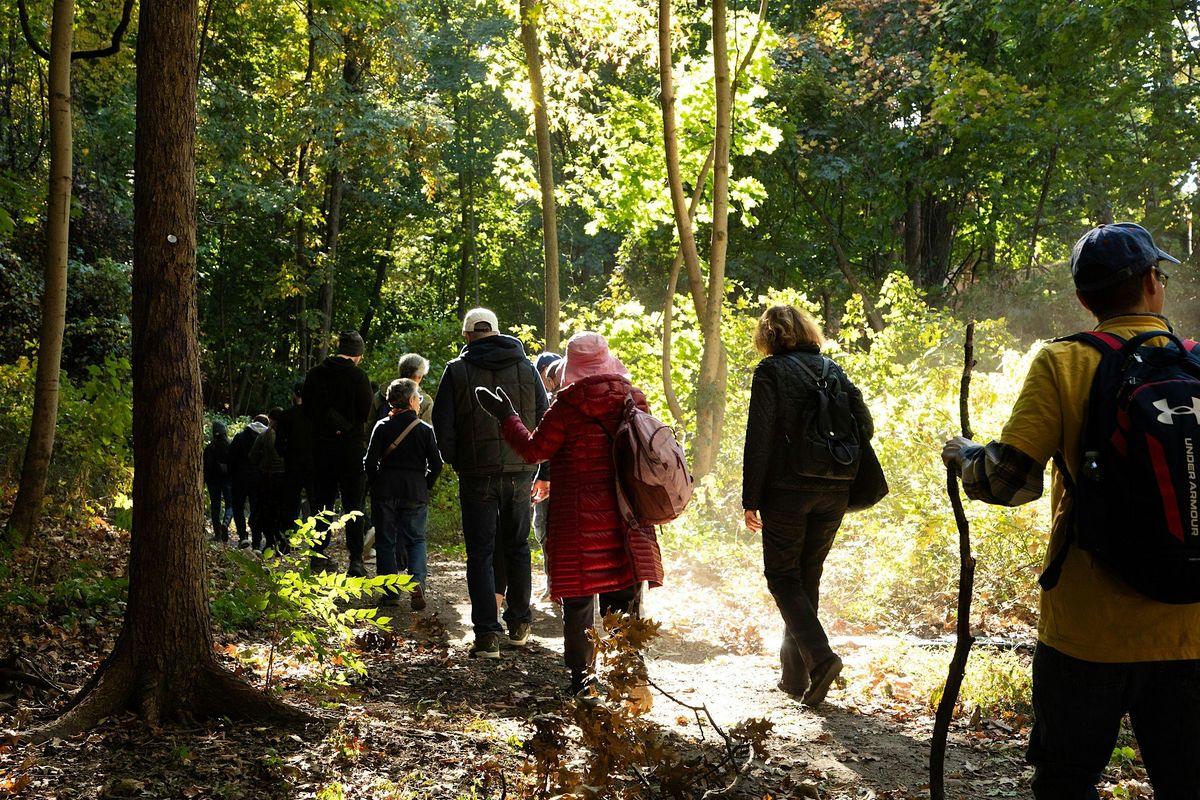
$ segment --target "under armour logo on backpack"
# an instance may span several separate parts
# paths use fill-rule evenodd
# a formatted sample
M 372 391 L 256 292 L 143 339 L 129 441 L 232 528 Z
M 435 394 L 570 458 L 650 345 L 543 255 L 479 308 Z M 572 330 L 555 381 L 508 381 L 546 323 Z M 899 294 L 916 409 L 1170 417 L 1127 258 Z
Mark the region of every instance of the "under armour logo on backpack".
M 1196 397 L 1192 397 L 1192 406 L 1183 405 L 1176 407 L 1171 407 L 1168 400 L 1164 398 L 1158 400 L 1153 403 L 1153 407 L 1157 409 L 1161 412 L 1157 418 L 1157 421 L 1162 424 L 1173 425 L 1173 417 L 1179 415 L 1192 415 L 1196 418 L 1197 424 L 1200 424 L 1200 398 Z

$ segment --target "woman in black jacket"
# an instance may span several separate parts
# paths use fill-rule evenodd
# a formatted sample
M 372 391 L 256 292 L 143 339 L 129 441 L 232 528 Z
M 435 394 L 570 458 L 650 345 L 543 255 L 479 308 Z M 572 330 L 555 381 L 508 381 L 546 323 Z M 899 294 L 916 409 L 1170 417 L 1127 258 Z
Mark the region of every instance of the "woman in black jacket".
M 416 382 L 410 379 L 397 379 L 387 387 L 386 396 L 391 412 L 373 427 L 363 465 L 378 509 L 378 518 L 374 520 L 376 528 L 377 575 L 398 574 L 402 568 L 412 576 L 414 585 L 410 597 L 410 607 L 417 612 L 427 607 L 424 593 L 427 577 L 427 548 L 426 535 L 429 494 L 443 466 L 433 428 L 418 418 L 422 397 Z M 399 594 L 388 591 L 380 602 L 386 606 L 399 606 Z
M 777 687 L 813 708 L 819 706 L 842 667 L 817 616 L 819 585 L 824 563 L 847 507 L 850 482 L 843 473 L 835 477 L 815 477 L 823 471 L 807 461 L 813 457 L 799 444 L 821 410 L 822 393 L 817 384 L 822 380 L 844 393 L 861 443 L 873 435 L 873 422 L 860 392 L 833 361 L 819 354 L 823 339 L 819 326 L 808 313 L 786 304 L 769 308 L 758 321 L 754 346 L 766 356 L 755 366 L 744 449 L 743 502 L 746 527 L 762 533 L 765 577 L 786 626 L 781 651 L 782 677 Z

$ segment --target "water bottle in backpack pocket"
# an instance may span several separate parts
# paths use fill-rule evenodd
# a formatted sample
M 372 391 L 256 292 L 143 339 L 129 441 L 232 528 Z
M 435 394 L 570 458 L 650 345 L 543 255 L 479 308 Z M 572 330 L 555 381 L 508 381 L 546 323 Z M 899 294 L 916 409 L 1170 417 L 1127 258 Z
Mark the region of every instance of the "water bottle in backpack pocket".
M 1138 592 L 1158 601 L 1175 604 L 1200 602 L 1200 509 L 1197 492 L 1197 467 L 1200 455 L 1200 356 L 1191 351 L 1194 346 L 1165 331 L 1148 331 L 1126 340 L 1108 333 L 1080 333 L 1065 339 L 1087 343 L 1103 354 L 1089 396 L 1078 476 L 1070 476 L 1060 456 L 1055 460 L 1063 474 L 1071 501 L 1071 536 L 1040 580 L 1046 590 L 1054 586 L 1071 541 L 1095 556 Z M 1164 336 L 1172 341 L 1163 347 L 1144 345 L 1147 340 Z
M 833 367 L 833 361 L 823 357 L 821 370 L 819 374 L 797 357 L 792 360 L 812 382 L 815 388 L 813 413 L 801 421 L 801 428 L 795 437 L 788 437 L 789 462 L 794 472 L 805 477 L 851 481 L 857 473 L 861 458 L 858 426 L 850 406 L 850 399 Z

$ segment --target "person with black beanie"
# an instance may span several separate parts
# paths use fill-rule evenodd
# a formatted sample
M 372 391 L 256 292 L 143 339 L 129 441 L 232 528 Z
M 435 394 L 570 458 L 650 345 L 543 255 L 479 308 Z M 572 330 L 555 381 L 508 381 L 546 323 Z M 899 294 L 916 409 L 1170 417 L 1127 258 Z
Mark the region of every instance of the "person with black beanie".
M 357 331 L 350 330 L 340 333 L 337 351 L 308 372 L 302 391 L 304 412 L 311 424 L 314 466 L 315 512 L 332 511 L 340 494 L 343 514 L 362 511 L 366 482 L 363 460 L 366 449 L 372 392 L 369 378 L 359 366 L 364 350 L 364 341 Z M 362 555 L 364 520 L 361 514 L 346 523 L 346 541 L 349 558 L 347 574 L 353 577 L 366 577 Z M 317 549 L 323 554 L 313 557 L 313 570 L 329 571 L 337 567 L 323 553 L 328 541 L 327 534 Z

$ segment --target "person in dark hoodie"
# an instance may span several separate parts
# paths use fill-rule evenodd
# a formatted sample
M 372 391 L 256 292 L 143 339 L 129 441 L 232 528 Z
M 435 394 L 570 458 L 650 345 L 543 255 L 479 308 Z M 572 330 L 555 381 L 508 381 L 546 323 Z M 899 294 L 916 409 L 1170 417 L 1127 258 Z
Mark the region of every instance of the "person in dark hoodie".
M 496 602 L 493 557 L 497 548 L 504 552 L 507 576 L 507 609 L 504 614 L 511 643 L 523 646 L 528 640 L 531 622 L 530 497 L 536 465 L 528 464 L 503 441 L 497 421 L 479 406 L 474 393 L 475 387 L 504 388 L 526 427 L 535 428 L 549 404 L 543 386 L 519 339 L 500 333 L 496 314 L 480 307 L 465 314 L 462 330 L 468 342 L 459 355 L 448 364 L 439 384 L 433 407 L 433 422 L 441 454 L 458 474 L 463 530 L 467 553 L 467 579 L 475 640 L 469 656 L 498 659 L 501 628 Z
M 258 492 L 259 470 L 249 457 L 250 451 L 261 434 L 266 431 L 269 424 L 269 417 L 259 414 L 238 433 L 234 437 L 229 447 L 229 466 L 232 482 L 233 516 L 239 540 L 239 547 L 246 548 L 252 546 L 247 526 L 246 507 L 248 501 L 250 509 L 249 521 L 251 529 L 260 525 L 259 514 L 259 496 Z
M 259 527 L 252 526 L 253 540 L 253 549 L 260 554 L 266 549 L 278 551 L 279 534 L 285 527 L 282 503 L 285 468 L 285 460 L 277 451 L 275 444 L 277 436 L 277 424 L 283 409 L 273 406 L 268 412 L 269 427 L 258 439 L 251 448 L 249 459 L 259 470 Z
M 350 330 L 340 333 L 337 352 L 309 371 L 302 390 L 304 410 L 312 426 L 315 501 L 314 512 L 332 511 L 340 494 L 343 514 L 362 511 L 366 482 L 363 464 L 367 441 L 367 426 L 373 394 L 368 376 L 358 365 L 364 353 L 364 341 L 357 331 Z M 364 521 L 361 513 L 346 524 L 346 541 L 349 558 L 347 574 L 353 577 L 366 577 L 366 571 L 362 556 Z M 314 556 L 312 566 L 314 570 L 330 571 L 337 568 L 323 553 L 328 541 L 327 534 L 318 548 L 322 555 Z
M 293 385 L 292 406 L 282 411 L 276 423 L 275 450 L 284 460 L 284 475 L 280 501 L 281 531 L 277 544 L 281 552 L 290 550 L 291 534 L 295 529 L 295 521 L 304 516 L 302 497 L 310 505 L 314 504 L 315 490 L 313 486 L 314 464 L 311 425 L 303 410 L 303 381 Z
M 213 421 L 211 441 L 203 450 L 203 477 L 209 496 L 214 541 L 227 542 L 229 537 L 228 528 L 233 515 L 232 492 L 232 485 L 228 462 L 229 442 L 226 425 L 220 421 Z M 222 504 L 224 504 L 224 515 L 222 515 Z
M 418 418 L 423 398 L 416 382 L 410 379 L 397 379 L 387 386 L 386 397 L 392 412 L 374 426 L 364 463 L 376 511 L 374 521 L 377 531 L 377 575 L 397 574 L 403 569 L 411 575 L 415 584 L 409 598 L 412 611 L 421 611 L 426 607 L 427 553 L 426 535 L 429 493 L 443 466 L 432 427 Z M 387 592 L 380 605 L 394 606 L 399 604 L 399 593 Z

